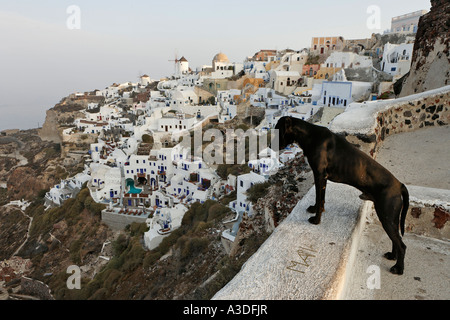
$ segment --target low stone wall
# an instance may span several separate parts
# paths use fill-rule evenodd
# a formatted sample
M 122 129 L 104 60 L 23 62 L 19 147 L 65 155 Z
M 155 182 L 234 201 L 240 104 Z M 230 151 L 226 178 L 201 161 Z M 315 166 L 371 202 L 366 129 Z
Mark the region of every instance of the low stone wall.
M 450 122 L 450 90 L 446 93 L 425 97 L 416 101 L 411 101 L 378 113 L 377 120 L 377 125 L 374 131 L 376 135 L 376 142 L 374 152 L 376 152 L 380 146 L 380 143 L 389 135 L 416 130 L 427 127 L 448 125 Z
M 416 186 L 407 186 L 410 196 L 410 200 L 409 209 L 406 217 L 405 228 L 407 232 L 448 241 L 450 240 L 450 225 L 445 222 L 450 221 L 450 190 L 429 188 Z
M 363 146 L 364 151 L 368 151 L 373 158 L 387 136 L 399 133 L 412 131 L 423 128 L 434 126 L 441 126 L 450 124 L 450 85 L 442 88 L 393 100 L 389 100 L 365 103 L 353 107 L 335 118 L 329 126 L 330 130 L 336 133 L 345 135 L 350 142 Z

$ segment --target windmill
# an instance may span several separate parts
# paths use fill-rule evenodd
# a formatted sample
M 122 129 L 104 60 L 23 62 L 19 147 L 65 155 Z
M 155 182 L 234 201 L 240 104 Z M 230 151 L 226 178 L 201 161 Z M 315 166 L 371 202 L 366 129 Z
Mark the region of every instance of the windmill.
M 179 64 L 180 60 L 176 57 L 178 56 L 177 52 L 175 52 L 175 59 L 173 60 L 167 60 L 170 62 L 174 62 L 175 64 L 174 68 L 175 72 L 175 76 L 178 77 L 180 75 Z

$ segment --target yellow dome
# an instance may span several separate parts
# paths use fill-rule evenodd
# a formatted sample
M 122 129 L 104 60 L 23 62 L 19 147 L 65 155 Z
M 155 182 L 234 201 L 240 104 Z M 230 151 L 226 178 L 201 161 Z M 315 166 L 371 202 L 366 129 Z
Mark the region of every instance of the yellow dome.
M 224 54 L 223 53 L 219 53 L 215 55 L 213 59 L 213 62 L 229 62 L 229 61 L 228 57 Z

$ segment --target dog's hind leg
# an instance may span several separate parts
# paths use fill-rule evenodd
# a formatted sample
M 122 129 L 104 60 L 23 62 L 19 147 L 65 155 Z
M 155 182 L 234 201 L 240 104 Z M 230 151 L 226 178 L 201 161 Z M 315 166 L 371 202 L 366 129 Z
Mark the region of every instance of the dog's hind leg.
M 398 230 L 398 226 L 394 226 L 391 224 L 387 226 L 386 225 L 385 230 L 388 234 L 393 244 L 393 249 L 392 253 L 385 254 L 385 257 L 393 259 L 397 259 L 396 264 L 390 269 L 391 273 L 400 275 L 403 274 L 404 266 L 404 259 L 406 250 L 406 246 L 403 242 L 400 235 Z
M 402 207 L 402 202 L 401 198 L 395 197 L 387 200 L 385 204 L 379 205 L 375 204 L 376 211 L 382 225 L 385 231 L 389 237 L 392 242 L 392 252 L 389 252 L 384 255 L 387 259 L 392 260 L 397 260 L 396 264 L 390 269 L 391 273 L 400 275 L 403 274 L 404 266 L 404 259 L 406 250 L 406 246 L 403 242 L 399 232 L 399 221 L 400 211 Z

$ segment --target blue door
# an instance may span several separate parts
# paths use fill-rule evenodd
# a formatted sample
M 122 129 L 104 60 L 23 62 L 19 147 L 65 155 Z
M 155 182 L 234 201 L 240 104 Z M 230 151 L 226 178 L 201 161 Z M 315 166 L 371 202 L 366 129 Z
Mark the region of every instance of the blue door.
M 132 200 L 130 199 L 128 199 L 128 206 L 132 206 Z

